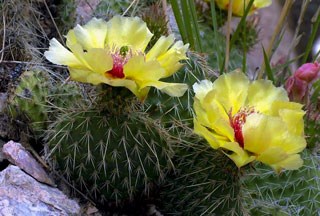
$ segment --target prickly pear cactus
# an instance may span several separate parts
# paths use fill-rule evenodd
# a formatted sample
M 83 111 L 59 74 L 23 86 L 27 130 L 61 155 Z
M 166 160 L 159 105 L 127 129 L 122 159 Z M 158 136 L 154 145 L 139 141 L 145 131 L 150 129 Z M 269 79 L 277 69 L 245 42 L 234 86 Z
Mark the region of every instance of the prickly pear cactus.
M 25 72 L 20 76 L 18 84 L 15 89 L 10 96 L 9 101 L 9 105 L 8 109 L 11 115 L 15 118 L 19 116 L 26 117 L 27 121 L 30 125 L 35 135 L 40 135 L 44 130 L 46 126 L 48 119 L 48 109 L 47 104 L 48 98 L 50 94 L 50 90 L 51 86 L 50 77 L 46 71 L 38 70 L 30 70 Z
M 122 88 L 116 88 L 105 85 L 98 86 L 92 93 L 86 89 L 82 91 L 87 93 L 80 99 L 70 102 L 82 95 L 73 86 L 69 87 L 74 90 L 73 97 L 68 93 L 69 97 L 58 96 L 69 92 L 68 83 L 57 88 L 60 92 L 56 94 L 53 101 L 59 113 L 50 125 L 46 134 L 47 146 L 47 156 L 58 170 L 61 170 L 68 179 L 77 188 L 99 203 L 111 203 L 120 204 L 131 199 L 137 194 L 148 194 L 153 183 L 160 184 L 168 172 L 173 168 L 173 143 L 181 141 L 172 137 L 177 133 L 175 124 L 179 118 L 188 123 L 192 122 L 191 96 L 189 91 L 183 98 L 173 98 L 155 91 L 149 93 L 148 97 L 144 104 L 138 101 L 129 90 Z M 201 56 L 191 56 L 199 62 L 188 62 L 189 67 L 180 71 L 173 79 L 180 82 L 183 80 L 191 84 L 195 83 L 196 77 L 190 70 L 197 72 L 199 77 L 206 77 Z
M 142 18 L 146 23 L 149 29 L 153 34 L 153 36 L 150 41 L 147 48 L 151 48 L 157 42 L 160 37 L 164 35 L 168 35 L 169 30 L 168 29 L 168 22 L 166 19 L 166 15 L 161 7 L 159 7 L 159 4 L 153 4 L 151 5 L 145 9 L 143 15 L 142 13 Z
M 76 109 L 78 106 L 83 107 L 89 106 L 90 102 L 88 98 L 92 89 L 88 86 L 82 85 L 76 82 L 72 82 L 72 81 L 66 83 L 59 80 L 57 80 L 54 84 L 51 89 L 51 94 L 49 98 L 50 99 L 50 103 L 49 107 L 50 107 L 49 119 L 53 121 L 60 112 L 64 112 L 65 108 L 67 110 L 71 108 Z M 86 100 L 83 100 L 83 98 L 87 98 Z
M 320 120 L 319 122 L 320 117 L 319 114 L 310 114 L 306 120 L 306 129 L 305 127 L 307 140 L 308 147 L 313 148 L 319 148 L 320 142 L 320 133 L 319 135 L 320 127 Z
M 183 124 L 191 125 L 193 121 L 193 112 L 192 108 L 193 100 L 193 93 L 190 87 L 198 80 L 213 77 L 217 75 L 213 70 L 209 68 L 204 57 L 200 55 L 195 53 L 189 52 L 188 57 L 189 59 L 185 62 L 185 66 L 177 73 L 174 76 L 164 79 L 164 81 L 169 82 L 182 82 L 188 84 L 189 88 L 185 94 L 181 97 L 171 97 L 162 93 L 155 89 L 151 90 L 146 100 L 143 105 L 146 112 L 147 112 L 155 119 L 160 119 L 164 126 L 175 130 L 174 124 L 180 124 L 179 121 Z
M 123 0 L 117 1 L 111 0 L 103 0 L 101 1 L 100 1 L 95 12 L 97 16 L 97 14 L 105 14 L 106 12 L 106 11 L 112 15 L 118 14 L 122 14 L 130 5 L 130 1 L 128 0 Z
M 219 151 L 215 151 L 204 142 L 189 139 L 189 141 L 180 145 L 180 158 L 176 158 L 175 163 L 177 169 L 176 173 L 167 178 L 167 184 L 162 188 L 160 198 L 162 202 L 161 211 L 169 215 L 241 215 L 241 198 L 239 195 L 240 186 L 239 181 L 239 171 L 229 159 Z
M 251 216 L 260 215 L 316 215 L 320 215 L 320 183 L 319 156 L 307 150 L 302 153 L 304 163 L 303 167 L 298 170 L 292 171 L 288 171 L 278 174 L 274 173 L 271 169 L 261 164 L 257 164 L 254 169 L 245 174 L 242 179 L 243 185 L 242 189 L 243 203 Z
M 319 107 L 320 101 L 320 79 L 318 80 L 312 84 L 312 87 L 310 101 L 307 108 L 307 112 L 305 120 L 305 130 L 308 146 L 308 147 L 313 148 L 319 148 L 320 144 L 320 132 L 319 134 L 320 128 L 320 105 Z
M 125 89 L 119 88 L 107 88 L 106 91 L 97 97 L 97 106 L 94 108 L 83 108 L 72 110 L 72 108 L 59 115 L 55 121 L 51 124 L 47 133 L 48 151 L 48 155 L 57 166 L 74 186 L 82 191 L 99 203 L 103 204 L 107 201 L 117 205 L 124 201 L 131 200 L 135 194 L 148 194 L 153 183 L 157 183 L 161 182 L 167 171 L 172 168 L 171 158 L 173 153 L 170 146 L 170 137 L 165 129 L 160 125 L 158 121 L 151 119 L 147 114 L 135 109 L 139 106 L 135 98 L 124 96 L 129 92 Z
M 239 194 L 240 187 L 238 170 L 230 160 L 224 155 L 208 146 L 208 144 L 197 136 L 193 135 L 193 93 L 190 89 L 183 97 L 177 98 L 166 98 L 166 96 L 161 95 L 151 97 L 145 102 L 149 102 L 148 113 L 157 113 L 157 115 L 151 115 L 160 119 L 164 125 L 178 141 L 173 144 L 175 155 L 173 159 L 176 171 L 167 176 L 164 186 L 161 190 L 160 198 L 161 206 L 161 212 L 172 215 L 240 215 L 241 204 Z M 218 74 L 209 69 L 202 56 L 191 53 L 189 53 L 189 58 L 184 69 L 186 73 L 178 73 L 173 79 L 188 83 L 190 87 L 196 82 L 203 79 L 212 79 Z M 232 65 L 239 65 L 239 62 L 231 62 Z M 157 107 L 153 111 L 152 107 Z M 217 64 L 216 61 L 211 64 Z
M 207 78 L 211 78 L 218 74 L 207 67 L 205 56 L 190 53 L 186 66 L 178 73 L 162 81 L 184 82 L 190 86 L 189 90 L 183 97 L 175 98 L 165 95 L 154 89 L 150 91 L 148 96 L 143 105 L 135 101 L 120 88 L 113 88 L 98 90 L 96 95 L 89 95 L 88 99 L 95 101 L 90 105 L 64 108 L 55 121 L 51 124 L 47 133 L 48 156 L 76 187 L 98 202 L 103 204 L 113 202 L 119 204 L 123 201 L 129 200 L 142 191 L 147 194 L 153 182 L 157 183 L 163 179 L 174 163 L 178 165 L 182 175 L 189 175 L 190 170 L 185 170 L 185 162 L 197 157 L 199 148 L 205 151 L 208 147 L 199 141 L 194 148 L 189 149 L 184 144 L 184 148 L 179 149 L 179 145 L 182 141 L 186 143 L 190 141 L 190 132 L 188 128 L 192 128 L 193 114 L 192 108 L 193 98 L 191 87 L 195 82 Z M 212 65 L 220 65 L 213 53 L 209 53 Z M 206 165 L 201 163 L 191 167 L 192 172 L 199 167 L 202 171 Z M 212 156 L 222 160 L 221 164 L 225 164 L 225 155 Z M 178 160 L 186 155 L 192 155 L 187 160 Z M 183 184 L 189 184 L 192 178 L 188 178 Z M 173 174 L 172 178 L 174 182 L 179 177 Z M 202 177 L 206 179 L 209 173 L 203 173 Z M 200 154 L 199 158 L 206 158 L 206 154 Z M 173 153 L 177 154 L 172 163 Z M 213 181 L 222 179 L 213 177 Z M 184 202 L 186 207 L 191 202 Z M 216 175 L 222 168 L 218 167 Z M 173 193 L 170 200 L 174 199 Z M 184 198 L 178 197 L 178 201 Z

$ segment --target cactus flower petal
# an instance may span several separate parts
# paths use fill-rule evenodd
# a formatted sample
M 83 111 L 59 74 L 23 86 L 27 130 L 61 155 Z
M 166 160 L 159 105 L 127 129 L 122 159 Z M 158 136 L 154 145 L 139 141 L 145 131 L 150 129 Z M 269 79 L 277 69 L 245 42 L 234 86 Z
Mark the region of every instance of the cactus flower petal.
M 149 51 L 146 56 L 147 59 L 152 59 L 152 60 L 157 58 L 165 53 L 174 42 L 174 38 L 173 35 L 171 35 L 167 37 L 163 36 L 161 36 L 151 49 Z
M 108 29 L 106 37 L 106 43 L 110 46 L 122 47 L 123 46 L 128 46 L 133 49 L 143 52 L 148 44 L 153 35 L 147 27 L 146 23 L 141 20 L 140 18 L 136 17 L 128 17 L 114 16 L 107 24 L 107 29 Z
M 295 170 L 298 168 L 296 167 L 301 167 L 303 164 L 303 160 L 301 158 L 299 154 L 295 154 L 291 155 L 286 159 L 282 161 L 277 163 L 278 164 L 270 165 L 279 173 L 282 169 L 284 167 L 288 170 Z
M 222 76 L 213 83 L 213 90 L 208 93 L 212 96 L 208 96 L 214 98 L 225 108 L 223 109 L 227 109 L 227 112 L 231 111 L 233 115 L 234 114 L 237 113 L 239 109 L 243 106 L 247 97 L 249 80 L 242 73 L 238 71 L 232 73 L 228 76 Z M 221 89 L 225 89 L 222 92 Z M 232 108 L 232 110 L 229 109 Z
M 306 145 L 306 143 L 302 136 L 298 136 L 290 132 L 286 124 L 282 119 L 278 117 L 268 116 L 261 114 L 255 113 L 248 116 L 245 123 L 242 128 L 245 142 L 244 149 L 250 152 L 256 153 L 259 157 L 262 156 L 268 152 L 270 148 L 277 148 L 284 151 L 288 154 L 296 153 L 303 150 Z M 259 125 L 259 127 L 256 126 Z
M 237 142 L 227 142 L 223 144 L 225 145 L 221 145 L 221 148 L 224 149 L 234 152 L 231 154 L 224 153 L 230 158 L 230 159 L 234 161 L 235 164 L 239 167 L 241 167 L 255 160 L 256 157 L 252 155 L 251 155 L 240 147 Z
M 64 47 L 54 38 L 51 40 L 50 41 L 50 45 L 49 50 L 44 53 L 46 54 L 44 54 L 47 59 L 52 62 L 59 65 L 66 65 L 74 67 L 79 66 L 81 66 L 81 62 L 74 56 L 74 54 Z
M 215 133 L 208 129 L 208 127 L 203 126 L 199 120 L 198 122 L 195 118 L 194 120 L 194 129 L 196 133 L 200 134 L 204 137 L 205 137 L 208 142 L 211 146 L 212 148 L 216 149 L 220 147 L 224 143 L 228 140 L 224 137 L 216 133 Z
M 242 73 L 236 71 L 222 75 L 213 83 L 207 80 L 194 84 L 195 97 L 194 108 L 195 112 L 194 125 L 195 132 L 206 139 L 212 148 L 217 149 L 221 149 L 239 168 L 255 160 L 269 165 L 279 172 L 283 169 L 297 169 L 302 165 L 302 161 L 298 153 L 302 151 L 306 146 L 306 141 L 304 137 L 304 127 L 303 117 L 305 113 L 302 109 L 302 105 L 294 102 L 290 102 L 284 89 L 275 87 L 270 81 L 264 80 L 257 80 L 252 82 Z
M 187 59 L 186 55 L 185 54 L 189 46 L 188 44 L 184 45 L 183 45 L 182 41 L 178 41 L 169 48 L 166 52 L 161 55 L 160 54 L 157 58 L 157 60 L 165 70 L 166 72 L 165 78 L 166 77 L 168 77 L 172 75 L 178 70 L 180 69 L 182 65 L 179 61 L 182 60 Z
M 255 106 L 255 108 L 261 112 L 265 112 L 268 113 L 274 101 L 288 101 L 288 97 L 286 91 L 282 88 L 277 88 L 273 85 L 271 81 L 261 80 L 257 80 L 252 82 L 248 90 L 248 105 L 251 106 Z M 260 90 L 263 89 L 263 91 Z
M 167 83 L 160 80 L 172 75 L 183 65 L 179 61 L 187 59 L 186 54 L 188 46 L 179 41 L 175 43 L 173 35 L 166 37 L 161 37 L 151 49 L 149 52 L 144 52 L 153 34 L 149 30 L 144 22 L 139 17 L 127 17 L 115 16 L 107 22 L 101 19 L 94 18 L 84 26 L 78 25 L 73 29 L 68 32 L 66 43 L 69 50 L 61 45 L 55 38 L 51 40 L 49 50 L 43 54 L 50 61 L 57 64 L 68 66 L 71 78 L 76 81 L 94 84 L 95 85 L 102 83 L 117 87 L 123 86 L 127 88 L 141 100 L 145 99 L 151 87 L 154 87 L 171 96 L 182 96 L 187 89 L 187 84 Z
M 260 8 L 266 7 L 270 5 L 271 5 L 272 1 L 273 0 L 255 0 L 254 5 L 255 3 L 255 7 Z
M 105 38 L 106 40 L 107 27 L 107 23 L 103 20 L 94 18 L 91 20 L 85 25 L 83 27 L 79 25 L 76 26 L 71 34 L 68 34 L 67 37 L 68 42 L 73 41 L 80 44 L 83 48 L 83 49 L 87 50 L 91 48 L 104 48 Z M 75 37 L 72 40 L 71 37 Z
M 160 37 L 153 47 L 150 50 L 147 54 L 146 57 L 147 60 L 153 60 L 157 59 L 161 66 L 165 69 L 166 73 L 165 77 L 166 77 L 170 76 L 182 66 L 183 65 L 179 63 L 180 60 L 187 59 L 185 54 L 187 50 L 189 45 L 185 45 L 180 41 L 176 42 L 173 46 L 172 44 L 174 43 L 174 39 L 173 35 L 169 35 L 168 37 L 163 37 L 165 36 Z
M 181 97 L 185 93 L 188 88 L 189 87 L 185 84 L 179 83 L 169 83 L 158 81 L 146 81 L 139 87 L 143 88 L 146 86 L 151 86 L 156 88 L 169 95 L 169 96 L 176 97 Z
M 244 11 L 250 1 L 248 0 L 235 0 L 233 1 L 232 10 L 233 14 L 237 16 L 243 16 Z M 273 0 L 254 0 L 252 8 L 250 9 L 250 13 L 252 13 L 256 10 L 271 5 L 272 1 Z M 215 0 L 218 7 L 224 10 L 228 10 L 229 2 L 231 1 L 227 0 Z M 210 0 L 206 0 L 208 1 Z
M 211 81 L 207 80 L 202 80 L 199 84 L 197 83 L 194 84 L 193 87 L 195 94 L 196 98 L 201 102 L 199 103 L 203 103 L 203 101 L 206 95 L 213 87 L 213 83 Z

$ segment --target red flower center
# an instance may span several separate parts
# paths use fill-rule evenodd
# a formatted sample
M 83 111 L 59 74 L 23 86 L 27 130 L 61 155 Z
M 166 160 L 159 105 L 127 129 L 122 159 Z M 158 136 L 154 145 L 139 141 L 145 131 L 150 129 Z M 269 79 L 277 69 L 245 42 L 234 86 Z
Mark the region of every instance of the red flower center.
M 231 127 L 234 129 L 234 135 L 235 139 L 243 149 L 244 145 L 244 140 L 242 131 L 242 127 L 246 121 L 247 116 L 248 116 L 256 111 L 252 108 L 242 108 L 233 116 L 231 115 L 231 111 L 230 109 L 229 115 L 229 119 Z
M 113 68 L 109 71 L 106 72 L 110 74 L 114 77 L 121 78 L 125 77 L 124 76 L 123 69 L 124 64 L 126 63 L 124 58 L 123 57 L 123 56 L 117 54 L 113 54 L 115 55 L 112 55 L 113 59 Z
M 125 76 L 123 70 L 124 65 L 127 63 L 130 58 L 131 58 L 132 54 L 129 49 L 128 46 L 123 46 L 112 54 L 111 53 L 113 60 L 113 68 L 105 73 L 111 74 L 113 77 L 120 78 L 124 78 Z

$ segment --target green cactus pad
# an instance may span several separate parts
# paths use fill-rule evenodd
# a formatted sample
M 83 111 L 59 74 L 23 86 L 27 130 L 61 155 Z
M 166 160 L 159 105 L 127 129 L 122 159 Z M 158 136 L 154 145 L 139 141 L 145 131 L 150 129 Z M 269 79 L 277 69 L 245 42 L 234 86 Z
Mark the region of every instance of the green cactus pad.
M 203 142 L 194 140 L 194 142 L 181 144 L 180 157 L 175 159 L 175 164 L 177 172 L 168 178 L 166 186 L 162 188 L 161 199 L 163 205 L 161 211 L 169 215 L 241 215 L 241 198 L 239 195 L 240 186 L 239 181 L 239 170 L 230 159 L 221 152 L 213 149 Z
M 319 157 L 308 150 L 305 150 L 302 155 L 305 164 L 300 169 L 293 171 L 284 171 L 283 173 L 277 174 L 270 168 L 262 164 L 256 164 L 253 170 L 249 170 L 242 179 L 243 183 L 242 191 L 243 197 L 243 202 L 250 215 L 254 216 L 263 215 L 277 216 L 288 215 L 304 216 L 305 215 L 320 215 L 320 182 Z
M 197 82 L 206 79 L 212 80 L 219 74 L 208 67 L 205 57 L 194 53 L 189 52 L 189 58 L 186 62 L 186 66 L 174 76 L 169 78 L 170 82 L 183 82 L 189 84 L 189 90 L 181 98 L 173 98 L 162 94 L 155 91 L 151 93 L 145 103 L 146 110 L 154 118 L 160 119 L 163 125 L 167 128 L 177 141 L 173 146 L 175 153 L 173 160 L 176 170 L 176 172 L 166 177 L 166 186 L 161 189 L 160 202 L 162 207 L 160 211 L 170 215 L 224 215 L 225 212 L 232 213 L 238 213 L 240 208 L 239 185 L 238 170 L 231 160 L 221 153 L 213 149 L 205 142 L 197 136 L 193 134 L 193 96 L 192 85 Z M 217 60 L 213 56 L 211 63 L 217 66 Z M 231 64 L 239 64 L 239 62 L 232 61 Z
M 127 200 L 131 200 L 136 193 L 141 193 L 148 194 L 150 188 L 153 183 L 159 183 L 163 178 L 166 171 L 172 167 L 171 157 L 173 157 L 167 132 L 155 121 L 149 118 L 146 114 L 137 112 L 117 115 L 111 112 L 104 112 L 97 110 L 82 110 L 84 111 L 67 112 L 59 117 L 49 128 L 47 135 L 49 155 L 63 173 L 74 186 L 82 191 L 99 203 L 114 202 L 117 204 L 121 201 Z
M 182 97 L 172 97 L 168 95 L 162 93 L 156 89 L 151 89 L 147 98 L 143 105 L 146 112 L 148 112 L 152 117 L 156 119 L 160 119 L 162 123 L 166 126 L 172 126 L 173 123 L 192 125 L 193 119 L 193 96 L 192 85 L 198 81 L 204 79 L 208 79 L 212 78 L 215 74 L 208 66 L 204 57 L 198 54 L 192 52 L 188 53 L 188 59 L 185 63 L 185 67 L 172 76 L 165 79 L 162 81 L 168 82 L 185 83 L 190 87 Z
M 47 105 L 48 97 L 50 93 L 51 84 L 50 77 L 46 71 L 39 70 L 29 71 L 25 71 L 21 76 L 18 84 L 13 92 L 10 96 L 9 101 L 9 105 L 8 109 L 10 113 L 14 118 L 18 118 L 18 116 L 26 117 L 27 121 L 37 136 L 44 132 L 48 119 L 48 110 Z

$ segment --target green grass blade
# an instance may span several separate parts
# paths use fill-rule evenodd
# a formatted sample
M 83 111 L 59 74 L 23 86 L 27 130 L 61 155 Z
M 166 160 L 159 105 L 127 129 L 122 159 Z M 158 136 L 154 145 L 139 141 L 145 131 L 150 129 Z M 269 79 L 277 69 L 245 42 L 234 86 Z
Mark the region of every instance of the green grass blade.
M 191 15 L 188 3 L 186 0 L 181 0 L 180 2 L 182 10 L 182 16 L 184 20 L 184 24 L 186 31 L 188 42 L 190 43 L 190 47 L 195 50 L 195 43 L 193 35 L 192 23 L 191 19 Z
M 234 33 L 233 34 L 233 35 L 230 42 L 230 49 L 232 49 L 232 47 L 239 34 L 240 30 L 245 27 L 246 18 L 248 15 L 252 6 L 253 6 L 254 0 L 250 0 L 250 1 L 245 9 L 243 16 L 242 16 L 240 21 Z
M 183 42 L 186 43 L 188 42 L 188 38 L 187 33 L 181 11 L 180 9 L 178 0 L 172 0 L 170 1 L 172 8 L 173 12 L 180 32 Z
M 244 47 L 243 54 L 242 68 L 242 72 L 246 74 L 246 66 L 247 60 L 246 62 L 247 58 L 246 60 L 247 54 L 247 52 L 245 48 Z
M 320 49 L 316 54 L 313 61 L 316 61 L 320 62 L 320 59 L 318 61 L 318 57 L 319 59 L 320 57 Z
M 246 66 L 247 60 L 246 62 L 247 58 L 246 60 L 247 54 L 247 50 L 246 46 L 247 40 L 247 32 L 245 28 L 246 28 L 246 25 L 244 25 L 241 27 L 243 30 L 244 35 L 243 39 L 244 41 L 242 49 L 243 47 L 243 55 L 242 68 L 242 72 L 246 74 Z M 244 5 L 244 9 L 245 7 L 245 1 L 243 3 Z
M 210 0 L 211 15 L 212 19 L 213 31 L 214 37 L 214 41 L 218 42 L 218 31 L 217 16 L 215 8 L 215 0 Z M 221 59 L 220 57 L 222 56 L 219 50 L 217 50 L 218 54 L 217 52 L 217 64 L 220 65 L 220 59 Z
M 320 7 L 319 7 L 313 19 L 314 21 L 313 25 L 312 26 L 312 30 L 311 35 L 308 41 L 306 48 L 305 54 L 303 59 L 303 63 L 306 63 L 309 55 L 312 49 L 313 43 L 317 35 L 318 27 L 319 29 L 320 19 Z
M 267 74 L 268 79 L 272 81 L 274 84 L 274 78 L 271 66 L 269 60 L 268 56 L 267 55 L 263 46 L 262 46 L 264 58 L 265 65 L 265 69 Z
M 225 56 L 223 56 L 222 65 L 221 63 L 220 70 L 220 74 L 223 74 L 225 66 Z
M 200 52 L 204 51 L 202 49 L 201 39 L 200 38 L 200 34 L 198 22 L 196 13 L 196 9 L 195 5 L 194 0 L 188 0 L 188 4 L 190 11 L 189 11 L 191 15 L 192 26 L 194 27 L 192 32 L 195 39 L 196 48 L 195 50 Z
M 184 42 L 185 43 L 189 43 L 191 48 L 192 49 L 199 52 L 202 52 L 202 44 L 200 36 L 200 32 L 197 18 L 196 11 L 195 3 L 191 0 L 172 0 L 171 3 L 173 11 L 174 14 L 178 25 L 181 36 Z

